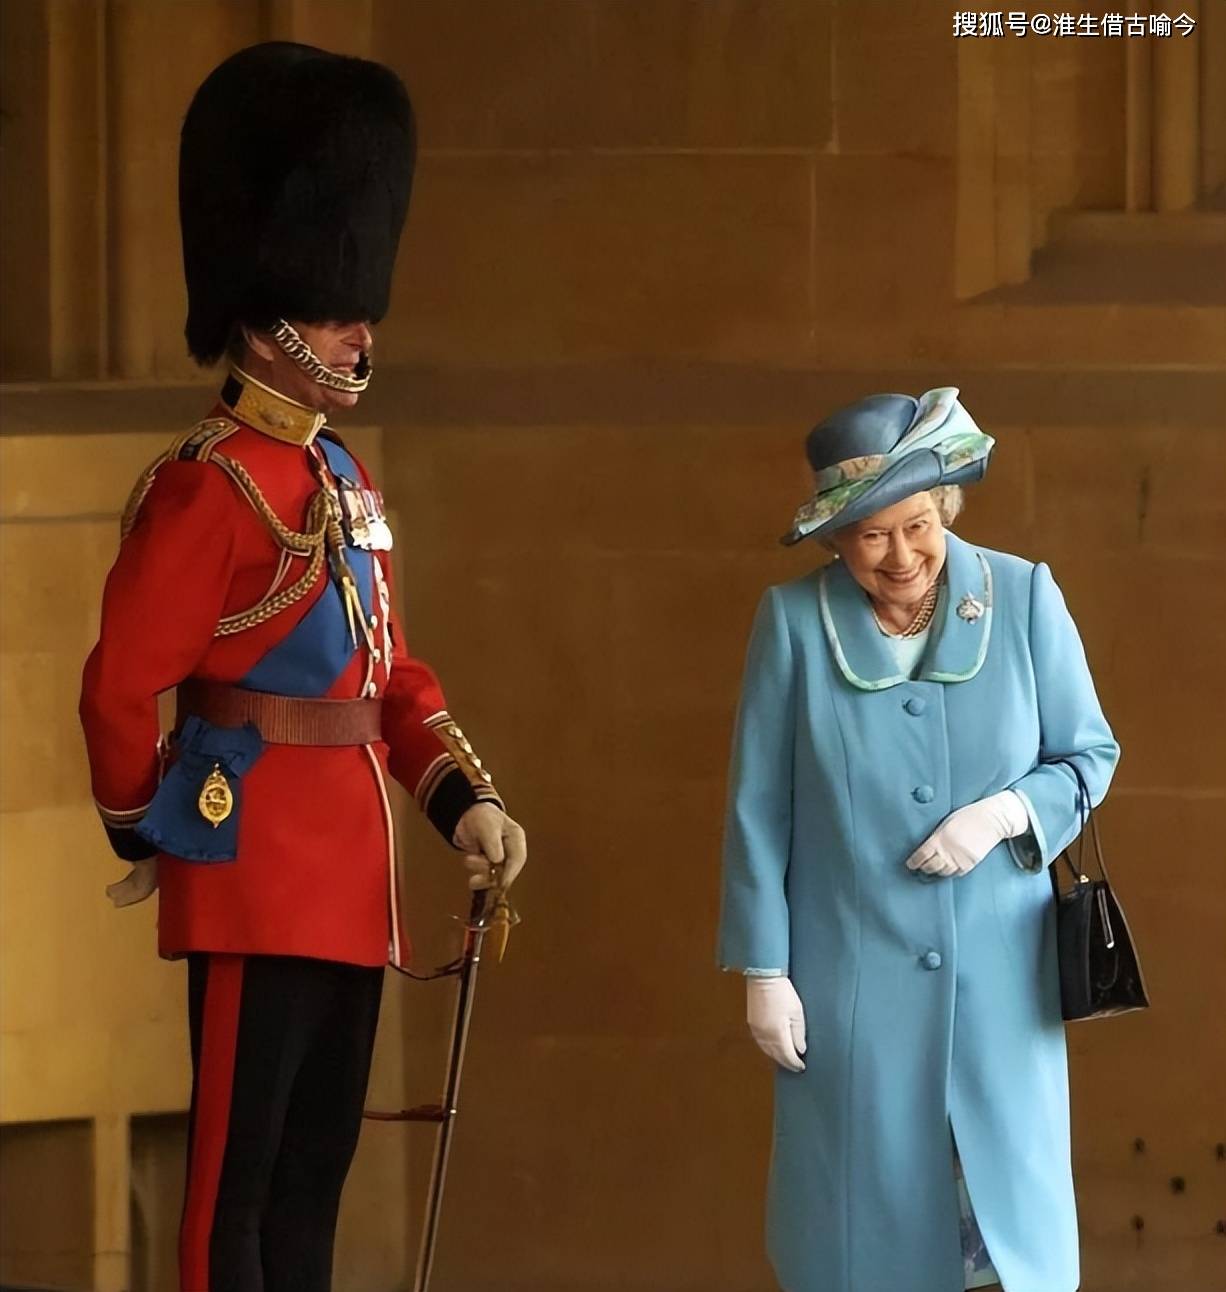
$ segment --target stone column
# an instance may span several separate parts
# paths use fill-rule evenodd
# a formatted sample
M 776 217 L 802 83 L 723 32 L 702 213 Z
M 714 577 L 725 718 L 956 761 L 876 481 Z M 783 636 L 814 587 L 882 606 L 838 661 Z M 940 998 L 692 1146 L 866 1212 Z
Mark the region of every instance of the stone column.
M 1125 209 L 1129 212 L 1146 212 L 1153 210 L 1153 58 L 1150 40 L 1130 38 L 1126 46 L 1126 120 Z
M 262 7 L 266 39 L 297 41 L 322 47 L 334 52 L 362 57 L 372 57 L 373 0 L 263 0 Z
M 1187 38 L 1177 33 L 1168 38 L 1151 40 L 1153 51 L 1154 151 L 1154 208 L 1161 212 L 1183 211 L 1194 205 L 1200 192 L 1200 59 L 1202 6 L 1198 0 L 1188 0 L 1184 11 L 1199 23 L 1197 32 Z
M 1200 124 L 1200 188 L 1202 196 L 1210 196 L 1226 184 L 1226 4 L 1201 5 L 1201 21 L 1198 33 L 1200 44 Z
M 72 0 L 52 0 L 48 7 L 48 129 L 50 377 L 65 380 L 99 378 L 107 375 L 107 211 L 105 45 L 105 7 Z
M 130 1174 L 129 1121 L 127 1116 L 107 1114 L 94 1121 L 94 1292 L 125 1292 L 130 1286 L 131 1235 L 130 1230 Z

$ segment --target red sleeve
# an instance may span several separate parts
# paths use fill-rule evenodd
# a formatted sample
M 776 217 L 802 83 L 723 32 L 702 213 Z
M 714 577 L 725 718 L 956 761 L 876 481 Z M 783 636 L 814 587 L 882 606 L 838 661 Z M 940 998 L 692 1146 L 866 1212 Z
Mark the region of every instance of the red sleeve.
M 94 797 L 117 852 L 128 857 L 127 843 L 149 856 L 151 850 L 128 837 L 151 800 L 159 780 L 157 695 L 187 678 L 210 645 L 224 605 L 234 563 L 233 509 L 239 502 L 228 478 L 216 467 L 192 461 L 172 461 L 161 467 L 107 578 L 103 598 L 99 639 L 84 668 L 80 706 Z
M 448 712 L 442 688 L 430 666 L 408 654 L 398 617 L 393 610 L 388 616 L 392 643 L 391 669 L 383 699 L 383 734 L 389 750 L 388 766 L 393 776 L 413 797 L 445 839 L 450 843 L 461 815 L 477 802 L 487 801 L 502 805 L 491 777 Z M 392 580 L 384 562 L 384 566 L 390 594 Z

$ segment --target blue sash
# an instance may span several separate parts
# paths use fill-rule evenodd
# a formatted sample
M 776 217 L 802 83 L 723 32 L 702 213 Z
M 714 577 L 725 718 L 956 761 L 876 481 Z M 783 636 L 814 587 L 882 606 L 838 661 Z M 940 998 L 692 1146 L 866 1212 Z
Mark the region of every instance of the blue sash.
M 287 636 L 269 650 L 237 684 L 242 687 L 277 694 L 317 698 L 326 695 L 351 661 L 355 648 L 350 633 L 340 590 L 329 577 L 314 605 Z M 354 574 L 367 621 L 373 612 L 373 553 L 353 547 L 346 534 L 346 558 Z M 362 479 L 356 462 L 346 450 L 331 440 L 319 439 L 320 446 L 334 475 L 359 483 Z

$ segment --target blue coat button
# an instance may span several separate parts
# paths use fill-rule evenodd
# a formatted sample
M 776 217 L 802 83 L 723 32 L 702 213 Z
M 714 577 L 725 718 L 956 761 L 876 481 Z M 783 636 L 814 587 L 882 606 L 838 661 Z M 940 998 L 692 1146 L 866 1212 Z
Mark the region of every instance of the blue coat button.
M 940 954 L 935 951 L 930 951 L 922 957 L 922 962 L 925 968 L 929 970 L 936 970 L 940 968 L 942 964 L 942 958 Z
M 916 802 L 923 804 L 931 803 L 935 796 L 935 792 L 932 786 L 926 785 L 921 785 L 912 790 L 912 796 Z
M 917 697 L 912 697 L 905 701 L 904 706 L 906 712 L 913 716 L 920 716 L 925 712 L 927 705 L 925 699 Z

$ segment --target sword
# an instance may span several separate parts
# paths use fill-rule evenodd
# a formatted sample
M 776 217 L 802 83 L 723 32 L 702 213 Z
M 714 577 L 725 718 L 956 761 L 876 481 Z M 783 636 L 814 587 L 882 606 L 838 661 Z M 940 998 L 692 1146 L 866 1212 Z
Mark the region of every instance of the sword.
M 370 1120 L 424 1122 L 435 1123 L 437 1130 L 429 1191 L 412 1292 L 428 1292 L 433 1266 L 459 1089 L 473 1009 L 482 948 L 487 933 L 497 929 L 500 961 L 510 928 L 520 921 L 500 886 L 474 891 L 460 957 L 428 975 L 418 975 L 400 969 L 410 977 L 427 980 L 451 976 L 459 978 L 451 1035 L 449 1060 L 441 1103 L 420 1105 L 394 1112 L 366 1111 L 363 1115 Z

